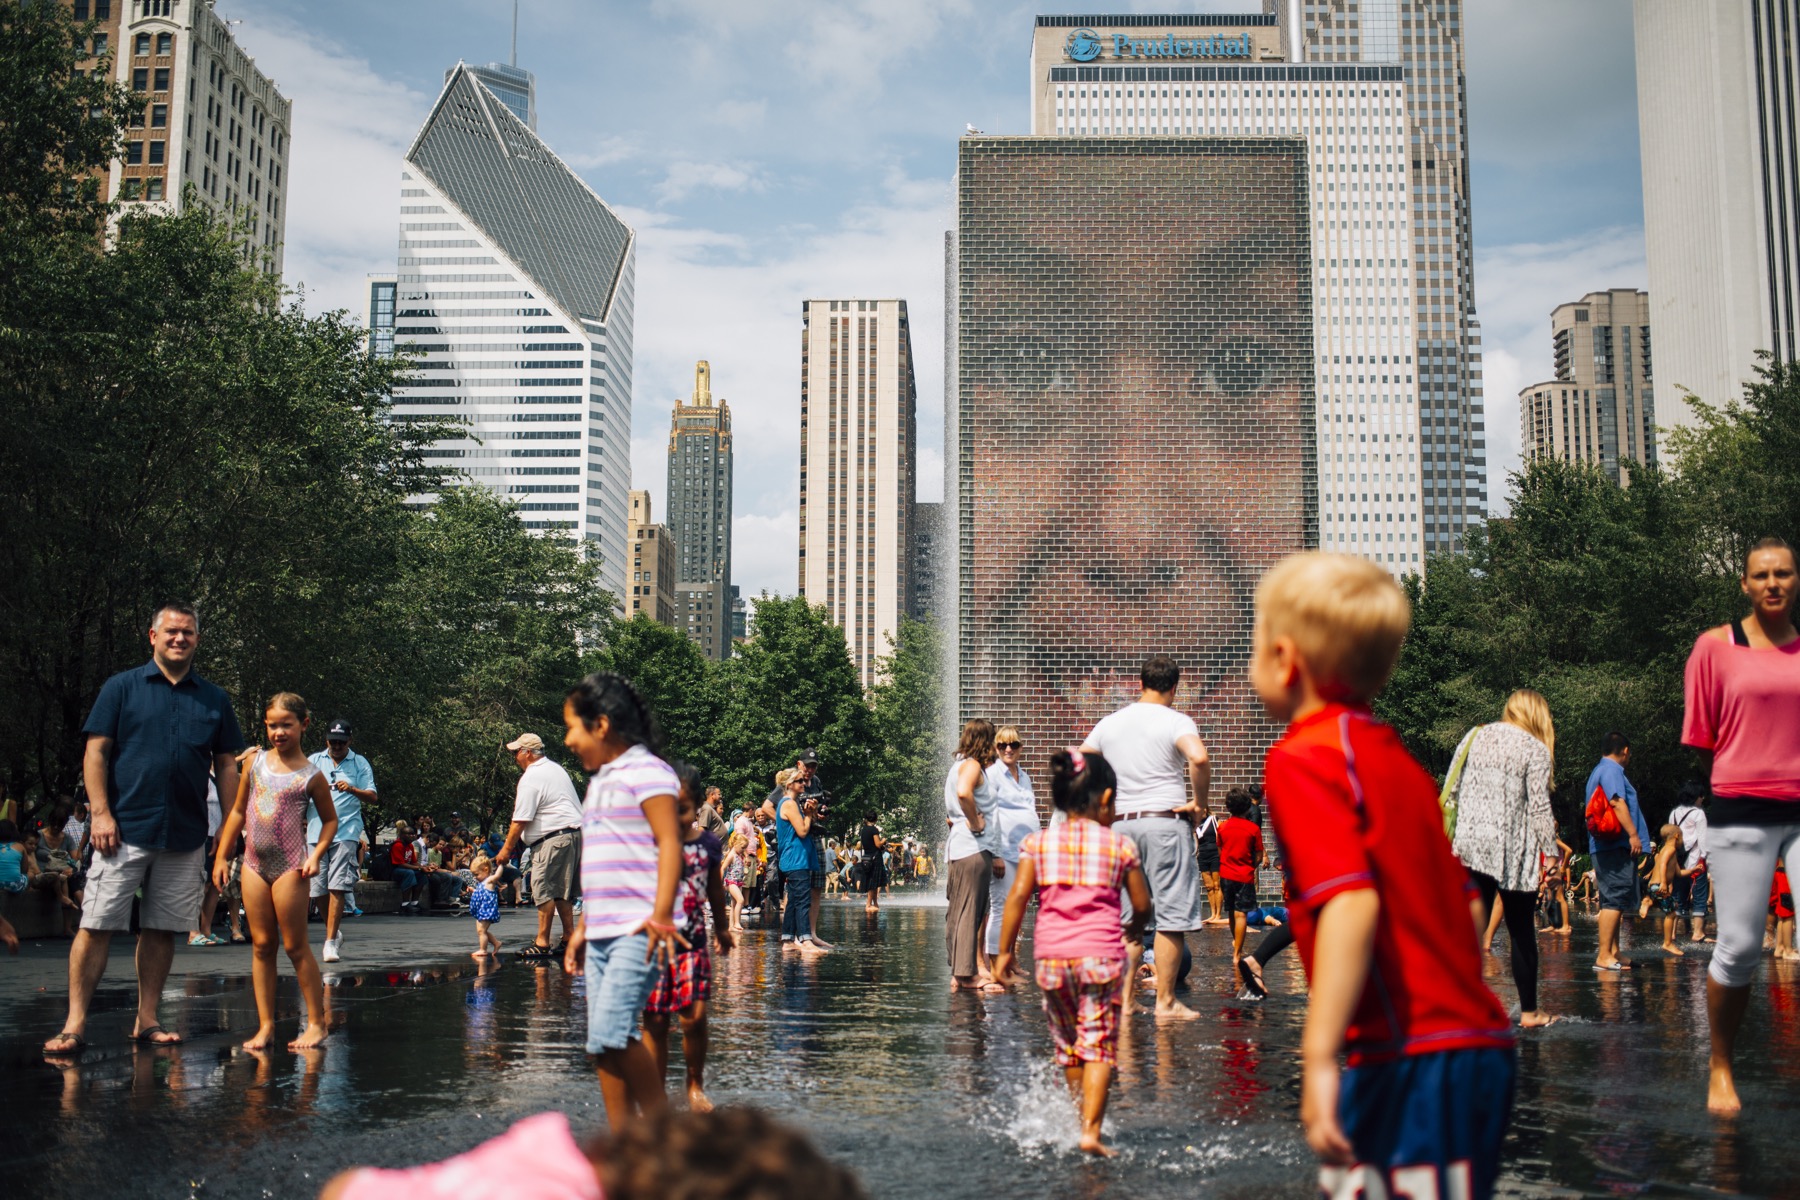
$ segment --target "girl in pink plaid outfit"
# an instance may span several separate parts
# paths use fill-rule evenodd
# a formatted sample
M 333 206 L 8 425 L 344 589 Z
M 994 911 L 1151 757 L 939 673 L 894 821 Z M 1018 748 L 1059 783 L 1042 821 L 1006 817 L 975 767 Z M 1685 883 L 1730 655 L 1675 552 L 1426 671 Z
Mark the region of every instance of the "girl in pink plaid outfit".
M 1016 943 L 1028 904 L 1035 895 L 1039 908 L 1033 947 L 1038 981 L 1055 1046 L 1055 1055 L 1079 1107 L 1082 1125 L 1080 1149 L 1098 1156 L 1114 1154 L 1100 1139 L 1116 1052 L 1127 960 L 1125 938 L 1140 939 L 1153 910 L 1149 890 L 1134 844 L 1112 830 L 1115 774 L 1103 757 L 1071 748 L 1051 755 L 1051 789 L 1054 803 L 1069 819 L 1028 837 L 1021 848 L 1017 878 L 1007 901 L 994 973 L 999 983 L 1012 983 Z M 1122 936 L 1121 889 L 1129 895 L 1134 917 Z

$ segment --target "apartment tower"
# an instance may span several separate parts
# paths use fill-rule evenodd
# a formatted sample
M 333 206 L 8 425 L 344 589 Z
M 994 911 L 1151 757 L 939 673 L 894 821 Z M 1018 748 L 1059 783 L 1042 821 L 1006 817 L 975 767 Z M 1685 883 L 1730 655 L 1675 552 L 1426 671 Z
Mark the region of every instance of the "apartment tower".
M 680 623 L 712 659 L 729 658 L 731 643 L 732 436 L 729 403 L 713 397 L 710 364 L 703 360 L 696 363 L 694 389 L 688 402 L 677 401 L 672 411 L 667 463 L 668 521 L 679 547 Z
M 627 535 L 631 556 L 631 582 L 623 609 L 628 618 L 643 614 L 661 625 L 672 626 L 676 624 L 676 540 L 666 526 L 654 523 L 651 496 L 647 490 L 631 490 L 629 494 L 629 509 Z
M 394 395 L 395 418 L 448 417 L 464 426 L 468 435 L 435 444 L 426 458 L 518 502 L 526 528 L 576 537 L 601 563 L 601 583 L 619 597 L 627 597 L 627 539 L 633 336 L 634 234 L 465 64 L 456 68 L 403 161 L 394 340 L 420 354 L 418 373 Z
M 1635 0 L 1634 19 L 1645 233 L 1652 327 L 1665 394 L 1657 419 L 1666 427 L 1689 424 L 1693 415 L 1679 394 L 1690 391 L 1715 406 L 1739 397 L 1764 351 L 1786 361 L 1800 357 L 1800 120 L 1800 0 L 1746 0 L 1712 5 L 1681 0 Z
M 1547 458 L 1597 465 L 1622 485 L 1628 482 L 1626 460 L 1652 466 L 1658 461 L 1651 347 L 1650 296 L 1633 288 L 1590 293 L 1580 300 L 1558 306 L 1551 315 L 1555 378 L 1520 391 L 1521 453 L 1526 462 Z
M 913 501 L 916 489 L 916 393 L 907 307 L 904 300 L 812 300 L 802 302 L 799 595 L 826 608 L 841 629 L 865 687 L 876 682 L 877 661 L 890 653 L 890 640 L 909 607 Z
M 191 201 L 235 216 L 247 256 L 277 277 L 282 272 L 291 104 L 236 43 L 229 24 L 216 13 L 213 0 L 66 0 L 76 21 L 97 23 L 90 37 L 87 71 L 103 71 L 139 95 L 141 106 L 128 121 L 123 158 L 112 163 L 105 182 L 108 198 L 176 213 Z

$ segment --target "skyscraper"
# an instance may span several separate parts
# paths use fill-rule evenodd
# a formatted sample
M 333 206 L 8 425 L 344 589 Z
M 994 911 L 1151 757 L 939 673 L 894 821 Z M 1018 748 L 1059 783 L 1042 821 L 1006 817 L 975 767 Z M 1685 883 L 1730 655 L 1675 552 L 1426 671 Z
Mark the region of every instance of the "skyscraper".
M 1624 461 L 1657 464 L 1656 409 L 1654 400 L 1649 296 L 1640 290 L 1626 288 L 1590 293 L 1577 301 L 1558 306 L 1551 315 L 1555 378 L 1520 391 L 1521 455 L 1527 461 L 1546 458 L 1597 465 L 1623 485 L 1629 480 Z
M 533 131 L 537 131 L 537 113 L 535 101 L 535 77 L 533 73 L 520 68 L 513 64 L 489 63 L 481 66 L 468 65 L 468 70 L 478 78 L 507 108 Z M 446 82 L 455 69 L 446 72 Z
M 1758 352 L 1767 351 L 1786 361 L 1800 356 L 1800 64 L 1800 0 L 1743 0 L 1721 4 L 1694 4 L 1680 0 L 1635 0 L 1634 21 L 1645 230 L 1651 315 L 1664 396 L 1656 417 L 1664 427 L 1688 424 L 1693 414 L 1679 396 L 1685 389 L 1716 405 L 1740 397 L 1743 382 L 1754 378 Z
M 672 626 L 676 623 L 675 581 L 676 571 L 676 543 L 667 526 L 654 523 L 650 492 L 632 489 L 629 493 L 629 514 L 627 538 L 631 553 L 629 594 L 623 606 L 625 616 L 632 617 L 642 614 L 661 625 Z
M 916 484 L 916 391 L 906 302 L 902 300 L 811 300 L 802 305 L 799 594 L 815 605 L 823 604 L 843 632 L 865 687 L 875 683 L 877 660 L 890 653 L 890 640 L 910 602 L 911 523 Z
M 516 501 L 528 529 L 569 532 L 602 561 L 601 580 L 617 597 L 627 597 L 626 539 L 633 339 L 634 233 L 464 64 L 455 69 L 403 162 L 395 338 L 422 355 L 416 379 L 395 392 L 396 419 L 445 415 L 464 424 L 469 436 L 436 444 L 426 457 Z
M 227 22 L 218 16 L 212 0 L 65 0 L 77 21 L 100 22 L 90 44 L 90 73 L 109 61 L 111 78 L 143 96 L 143 109 L 128 123 L 123 158 L 112 163 L 105 180 L 106 196 L 178 212 L 190 200 L 237 216 L 244 245 L 269 272 L 279 277 L 283 266 L 291 104 L 238 45 Z
M 710 365 L 703 359 L 695 364 L 695 385 L 689 402 L 677 401 L 672 412 L 667 464 L 669 523 L 680 543 L 680 578 L 682 582 L 731 581 L 732 482 L 733 451 L 729 403 L 712 397 Z
M 1424 545 L 1428 553 L 1458 550 L 1467 526 L 1487 516 L 1487 468 L 1480 327 L 1475 311 L 1462 0 L 1281 0 L 1289 30 L 1289 57 L 1296 62 L 1343 64 L 1394 64 L 1402 69 L 1408 96 L 1404 149 L 1399 182 L 1412 199 L 1410 254 L 1402 251 L 1403 270 L 1407 270 L 1417 379 Z M 1332 115 L 1332 124 L 1365 175 L 1375 166 L 1368 152 L 1376 99 L 1359 86 Z M 1368 245 L 1335 247 L 1357 261 L 1359 248 L 1366 271 Z M 1358 371 L 1356 390 L 1374 387 L 1374 375 Z M 1350 389 L 1348 363 L 1342 381 L 1331 384 L 1339 392 Z
M 1309 158 L 1321 546 L 1372 558 L 1398 574 L 1421 569 L 1426 553 L 1456 546 L 1468 519 L 1485 515 L 1485 451 L 1481 448 L 1478 383 L 1444 392 L 1452 367 L 1479 381 L 1479 354 L 1459 367 L 1445 359 L 1441 269 L 1426 287 L 1426 259 L 1443 256 L 1438 226 L 1449 230 L 1455 209 L 1437 191 L 1438 155 L 1415 153 L 1444 123 L 1444 47 L 1423 56 L 1437 64 L 1427 73 L 1411 62 L 1424 17 L 1391 1 L 1371 12 L 1366 31 L 1355 0 L 1332 7 L 1311 3 L 1265 4 L 1262 13 L 1038 17 L 1032 56 L 1033 133 L 1065 137 L 1304 138 Z M 1430 169 L 1431 195 L 1414 188 Z M 1473 326 L 1459 343 L 1479 347 Z

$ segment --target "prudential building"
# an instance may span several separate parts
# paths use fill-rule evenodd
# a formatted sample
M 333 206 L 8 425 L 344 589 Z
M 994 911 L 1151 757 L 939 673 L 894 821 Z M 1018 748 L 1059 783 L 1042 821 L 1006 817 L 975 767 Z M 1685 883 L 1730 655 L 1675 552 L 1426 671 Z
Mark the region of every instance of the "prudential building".
M 1310 179 L 1312 295 L 1320 546 L 1371 558 L 1397 574 L 1421 570 L 1429 553 L 1461 550 L 1465 529 L 1486 516 L 1486 461 L 1479 330 L 1473 296 L 1460 0 L 1268 0 L 1260 13 L 1038 17 L 1032 53 L 1033 134 L 1069 138 L 1300 139 L 1305 145 Z
M 436 443 L 425 457 L 517 502 L 526 528 L 575 538 L 602 562 L 601 582 L 617 596 L 625 595 L 633 338 L 634 233 L 468 66 L 458 64 L 403 162 L 394 326 L 394 344 L 420 354 L 415 378 L 394 393 L 396 419 L 447 417 L 463 425 L 467 436 Z

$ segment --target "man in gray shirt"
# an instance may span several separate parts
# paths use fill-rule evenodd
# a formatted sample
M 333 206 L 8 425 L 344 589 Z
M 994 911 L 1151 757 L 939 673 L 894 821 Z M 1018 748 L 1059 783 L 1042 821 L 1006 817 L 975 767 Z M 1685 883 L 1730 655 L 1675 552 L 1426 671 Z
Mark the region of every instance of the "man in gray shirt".
M 538 734 L 527 732 L 507 744 L 522 772 L 516 791 L 515 807 L 505 843 L 495 857 L 496 867 L 504 866 L 522 840 L 531 850 L 531 893 L 538 912 L 538 929 L 534 943 L 521 952 L 521 958 L 560 958 L 574 934 L 573 900 L 579 895 L 582 807 L 575 787 L 565 768 L 545 756 L 544 743 Z M 554 948 L 549 941 L 553 913 L 561 922 L 563 942 Z

